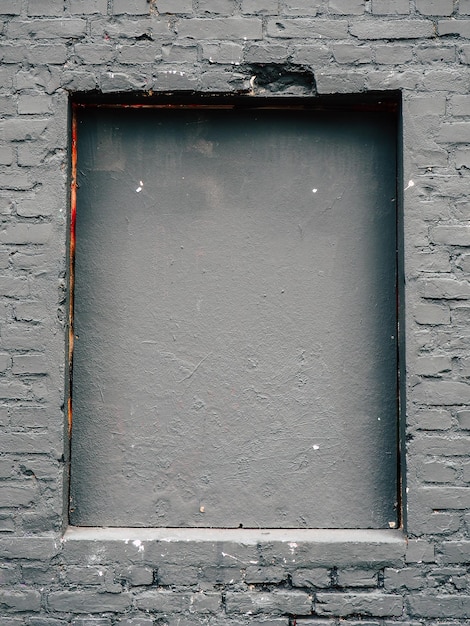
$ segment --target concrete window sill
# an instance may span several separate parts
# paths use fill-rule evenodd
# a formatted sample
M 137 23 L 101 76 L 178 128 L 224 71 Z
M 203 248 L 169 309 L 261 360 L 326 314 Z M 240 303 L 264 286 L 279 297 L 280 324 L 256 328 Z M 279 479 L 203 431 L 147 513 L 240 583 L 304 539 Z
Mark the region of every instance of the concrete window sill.
M 116 560 L 152 564 L 164 563 L 177 565 L 230 566 L 241 566 L 268 563 L 294 567 L 347 566 L 374 565 L 379 567 L 396 565 L 403 561 L 406 548 L 406 539 L 402 530 L 385 530 L 271 529 L 149 528 L 117 528 L 75 527 L 69 526 L 63 537 L 63 551 L 72 561 L 88 561 L 99 553 L 101 562 Z

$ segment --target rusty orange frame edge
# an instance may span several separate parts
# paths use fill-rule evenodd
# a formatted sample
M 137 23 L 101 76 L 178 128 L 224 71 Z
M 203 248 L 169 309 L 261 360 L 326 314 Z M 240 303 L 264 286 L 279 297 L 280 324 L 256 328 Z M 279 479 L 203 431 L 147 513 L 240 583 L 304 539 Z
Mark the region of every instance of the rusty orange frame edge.
M 68 435 L 70 441 L 72 426 L 72 387 L 74 332 L 74 275 L 76 236 L 76 220 L 77 198 L 77 133 L 78 125 L 76 112 L 76 108 L 72 105 L 71 151 L 71 175 L 70 198 L 70 224 L 69 271 L 69 325 L 68 346 L 69 388 L 67 403 Z

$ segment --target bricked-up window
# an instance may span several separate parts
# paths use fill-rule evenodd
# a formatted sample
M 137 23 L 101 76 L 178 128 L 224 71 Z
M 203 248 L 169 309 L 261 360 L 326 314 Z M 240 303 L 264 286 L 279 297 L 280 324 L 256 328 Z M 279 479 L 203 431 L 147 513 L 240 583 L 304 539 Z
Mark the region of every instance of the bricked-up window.
M 76 106 L 74 111 L 77 133 L 77 175 L 70 523 L 89 526 L 386 528 L 398 526 L 397 502 L 396 115 L 390 108 L 274 107 L 270 106 L 156 106 L 150 107 Z

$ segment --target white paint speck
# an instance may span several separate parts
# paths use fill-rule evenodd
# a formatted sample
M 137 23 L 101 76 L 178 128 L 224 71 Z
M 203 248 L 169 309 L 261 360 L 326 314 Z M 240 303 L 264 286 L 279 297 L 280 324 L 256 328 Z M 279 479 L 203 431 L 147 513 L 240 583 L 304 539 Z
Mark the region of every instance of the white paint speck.
M 136 189 L 137 194 L 138 193 L 142 191 L 143 187 L 143 181 L 139 181 L 139 185 Z
M 409 180 L 408 184 L 405 188 L 404 191 L 408 190 L 410 188 L 414 187 L 415 184 L 413 180 Z
M 318 189 L 317 188 L 313 188 L 312 191 L 312 193 L 317 193 Z
M 319 450 L 320 446 L 319 448 L 319 445 L 315 444 L 312 446 L 313 450 Z
M 390 528 L 395 528 L 396 526 L 396 522 L 394 521 L 390 521 L 388 524 Z
M 144 551 L 144 547 L 143 543 L 139 540 L 135 540 L 132 542 L 135 547 L 137 547 L 139 552 L 143 552 Z

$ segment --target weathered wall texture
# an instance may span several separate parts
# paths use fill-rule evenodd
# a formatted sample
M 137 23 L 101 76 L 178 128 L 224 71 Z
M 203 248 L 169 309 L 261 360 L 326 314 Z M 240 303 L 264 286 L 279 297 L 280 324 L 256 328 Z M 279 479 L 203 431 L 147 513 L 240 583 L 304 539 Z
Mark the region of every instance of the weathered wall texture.
M 470 0 L 153 0 L 0 0 L 0 402 L 0 626 L 114 626 L 189 625 L 195 624 L 287 626 L 288 621 L 307 626 L 343 623 L 351 625 L 433 624 L 438 618 L 449 625 L 463 624 L 470 615 L 470 536 L 470 351 L 470 234 L 468 197 L 470 192 Z M 407 517 L 403 531 L 377 531 L 274 535 L 206 533 L 193 538 L 190 533 L 169 542 L 163 532 L 108 535 L 64 533 L 67 516 L 67 440 L 64 405 L 66 372 L 69 96 L 75 92 L 130 93 L 144 90 L 264 94 L 337 94 L 400 90 L 403 98 L 405 314 L 406 385 Z

